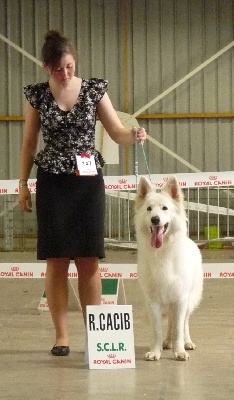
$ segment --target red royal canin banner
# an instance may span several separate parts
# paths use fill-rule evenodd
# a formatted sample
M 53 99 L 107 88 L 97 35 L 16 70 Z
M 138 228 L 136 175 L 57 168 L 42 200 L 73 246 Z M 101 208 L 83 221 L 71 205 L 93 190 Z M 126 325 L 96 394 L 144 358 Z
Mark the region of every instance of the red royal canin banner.
M 234 186 L 234 171 L 227 171 L 223 172 L 210 172 L 192 173 L 170 174 L 151 174 L 151 180 L 152 184 L 154 184 L 156 188 L 161 188 L 165 183 L 171 175 L 175 175 L 177 178 L 181 187 L 184 188 L 218 187 L 227 186 Z M 135 175 L 127 175 L 125 176 L 104 176 L 105 188 L 106 191 L 121 190 L 121 191 L 136 190 L 136 183 L 139 182 L 141 175 L 137 176 L 137 181 Z M 0 195 L 9 194 L 18 194 L 18 180 L 0 180 Z M 31 193 L 36 193 L 36 179 L 31 179 L 27 182 Z
M 46 274 L 46 263 L 36 262 L 34 263 L 0 263 L 0 278 L 32 278 L 36 279 L 41 278 L 45 278 Z M 99 268 L 102 279 L 138 279 L 137 264 L 104 264 L 100 263 Z M 234 263 L 204 263 L 203 266 L 204 278 L 230 278 L 234 279 Z M 78 274 L 74 263 L 71 263 L 68 274 L 68 278 L 78 278 Z

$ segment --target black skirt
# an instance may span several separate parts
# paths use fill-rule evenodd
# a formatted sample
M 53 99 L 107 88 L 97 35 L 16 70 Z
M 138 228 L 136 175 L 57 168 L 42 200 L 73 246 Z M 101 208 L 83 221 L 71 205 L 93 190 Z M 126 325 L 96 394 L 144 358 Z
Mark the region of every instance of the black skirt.
M 94 257 L 105 258 L 104 242 L 105 191 L 102 170 L 98 168 L 98 175 L 94 176 L 77 176 L 74 174 L 55 174 L 47 172 L 38 166 L 37 175 L 36 206 L 37 212 L 38 234 L 37 257 L 40 261 L 49 258 L 61 258 L 61 257 L 73 259 L 77 257 Z

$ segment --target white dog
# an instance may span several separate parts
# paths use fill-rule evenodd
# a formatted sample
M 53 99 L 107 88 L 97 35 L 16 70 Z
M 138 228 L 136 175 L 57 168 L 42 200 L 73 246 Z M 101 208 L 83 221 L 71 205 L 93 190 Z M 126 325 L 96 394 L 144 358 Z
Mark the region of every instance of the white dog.
M 138 269 L 139 281 L 142 288 L 154 334 L 154 341 L 149 351 L 146 355 L 146 360 L 160 360 L 162 349 L 172 349 L 176 360 L 184 361 L 189 359 L 189 354 L 185 351 L 197 348 L 190 338 L 189 327 L 189 318 L 192 312 L 201 300 L 203 285 L 203 274 L 200 251 L 197 246 L 187 235 L 187 219 L 183 202 L 183 195 L 176 178 L 171 176 L 159 194 L 153 187 L 148 179 L 142 177 L 139 183 L 135 206 L 135 221 L 138 249 Z M 168 328 L 166 339 L 162 340 L 162 315 L 166 312 L 168 316 Z

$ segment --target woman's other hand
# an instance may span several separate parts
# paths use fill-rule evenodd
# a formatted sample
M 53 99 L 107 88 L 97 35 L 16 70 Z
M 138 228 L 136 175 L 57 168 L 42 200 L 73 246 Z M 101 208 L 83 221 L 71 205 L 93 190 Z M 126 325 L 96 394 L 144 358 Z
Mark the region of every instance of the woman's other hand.
M 19 204 L 22 210 L 26 212 L 32 212 L 32 205 L 31 194 L 27 186 L 24 186 L 19 188 Z

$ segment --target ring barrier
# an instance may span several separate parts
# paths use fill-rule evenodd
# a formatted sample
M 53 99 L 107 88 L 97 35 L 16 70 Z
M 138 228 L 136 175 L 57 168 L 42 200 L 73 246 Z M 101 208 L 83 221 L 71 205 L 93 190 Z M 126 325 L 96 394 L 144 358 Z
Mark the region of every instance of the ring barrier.
M 234 242 L 234 211 L 231 207 L 234 194 L 234 171 L 219 172 L 187 173 L 175 174 L 181 187 L 184 192 L 185 201 L 184 202 L 189 222 L 188 226 L 189 232 L 189 236 L 198 243 L 218 242 L 217 247 L 222 247 L 221 241 L 225 247 L 225 241 L 232 246 Z M 127 175 L 125 176 L 105 176 L 104 180 L 106 195 L 106 225 L 105 238 L 106 242 L 136 242 L 134 228 L 134 202 L 136 194 L 137 184 L 136 175 Z M 4 240 L 4 251 L 13 251 L 14 246 L 13 242 L 15 237 L 23 237 L 25 233 L 33 232 L 36 239 L 36 218 L 35 213 L 31 213 L 31 226 L 26 228 L 20 227 L 20 222 L 30 218 L 25 212 L 23 216 L 18 205 L 18 180 L 0 180 L 0 219 L 2 216 L 2 228 L 0 224 L 0 232 Z M 151 174 L 151 181 L 156 189 L 160 189 L 168 179 L 171 174 Z M 36 189 L 36 179 L 30 179 L 28 182 L 30 192 L 35 195 Z M 18 212 L 17 216 L 13 215 L 16 210 Z M 209 246 L 215 248 L 215 243 Z M 23 247 L 19 250 L 26 250 Z M 195 237 L 194 232 L 198 234 Z
M 16 262 L 12 263 L 0 263 L 0 278 L 11 279 L 19 278 L 36 279 L 42 279 L 46 277 L 46 263 L 39 262 L 31 263 L 19 263 Z M 102 279 L 129 279 L 131 280 L 138 279 L 137 266 L 138 265 L 134 263 L 130 264 L 112 264 L 100 263 L 99 268 Z M 204 278 L 234 278 L 234 263 L 203 263 Z M 78 273 L 74 263 L 72 262 L 70 266 L 68 274 L 68 278 L 75 279 L 73 278 L 78 278 Z
M 99 267 L 100 273 L 102 280 L 102 288 L 101 305 L 116 305 L 120 302 L 122 304 L 128 304 L 126 293 L 125 294 L 124 280 L 128 279 L 133 280 L 138 279 L 137 264 L 103 264 L 101 263 Z M 36 262 L 38 263 L 0 263 L 0 278 L 5 279 L 44 279 L 46 276 L 46 263 Z M 204 278 L 207 279 L 217 278 L 226 279 L 234 278 L 234 263 L 203 263 Z M 71 263 L 68 274 L 69 281 L 71 289 L 70 296 L 73 300 L 73 306 L 68 308 L 77 309 L 81 309 L 80 303 L 71 279 L 78 278 L 78 273 L 74 263 Z M 38 305 L 38 311 L 44 311 L 49 310 L 45 291 L 44 290 Z
M 234 171 L 224 171 L 220 172 L 206 172 L 188 173 L 166 174 L 151 174 L 152 184 L 157 188 L 162 188 L 162 187 L 171 175 L 175 175 L 177 178 L 181 187 L 184 188 L 226 187 L 234 186 Z M 115 190 L 120 191 L 125 191 L 136 190 L 136 179 L 135 175 L 128 175 L 124 176 L 104 176 L 105 189 L 107 192 Z M 19 180 L 0 180 L 0 195 L 14 194 L 18 194 L 18 186 Z M 36 179 L 29 179 L 28 183 L 31 193 L 36 193 Z M 139 175 L 139 178 L 143 175 Z
M 100 263 L 100 272 L 102 279 L 102 304 L 117 304 L 121 289 L 122 291 L 122 303 L 127 304 L 126 296 L 124 288 L 124 279 L 137 279 L 137 264 L 105 264 Z M 233 193 L 230 189 L 234 188 L 234 171 L 226 171 L 224 172 L 187 173 L 175 174 L 182 189 L 195 189 L 210 188 L 223 191 L 229 197 L 233 198 Z M 104 182 L 107 197 L 131 201 L 135 200 L 137 186 L 135 174 L 125 176 L 104 176 Z M 21 278 L 38 279 L 45 278 L 46 264 L 41 262 L 29 263 L 0 263 L 0 278 Z M 234 263 L 203 263 L 204 278 L 208 279 L 213 278 L 222 278 L 220 279 L 234 278 Z M 207 212 L 211 213 L 230 217 L 234 217 L 234 210 L 229 207 L 222 207 L 219 203 L 218 205 L 206 204 L 199 202 L 189 202 L 189 205 L 185 200 L 185 205 L 189 212 L 195 210 L 203 213 Z M 16 195 L 18 194 L 18 180 L 0 180 L 0 195 Z M 160 189 L 168 179 L 171 174 L 151 174 L 151 181 L 156 189 Z M 71 263 L 68 275 L 73 294 L 78 304 L 79 302 L 72 283 L 72 278 L 78 278 L 78 274 L 74 263 Z M 219 243 L 223 241 L 234 242 L 234 237 L 228 236 L 223 238 L 217 237 L 215 238 L 209 237 L 209 228 L 207 240 L 210 242 L 214 241 Z M 18 204 L 15 196 L 13 196 L 14 199 L 10 208 L 4 207 L 3 211 L 0 210 L 0 217 L 2 217 Z M 41 309 L 48 309 L 45 292 L 43 293 L 38 308 Z M 36 191 L 36 179 L 29 179 L 29 190 L 33 195 Z M 219 234 L 221 229 L 218 229 Z

